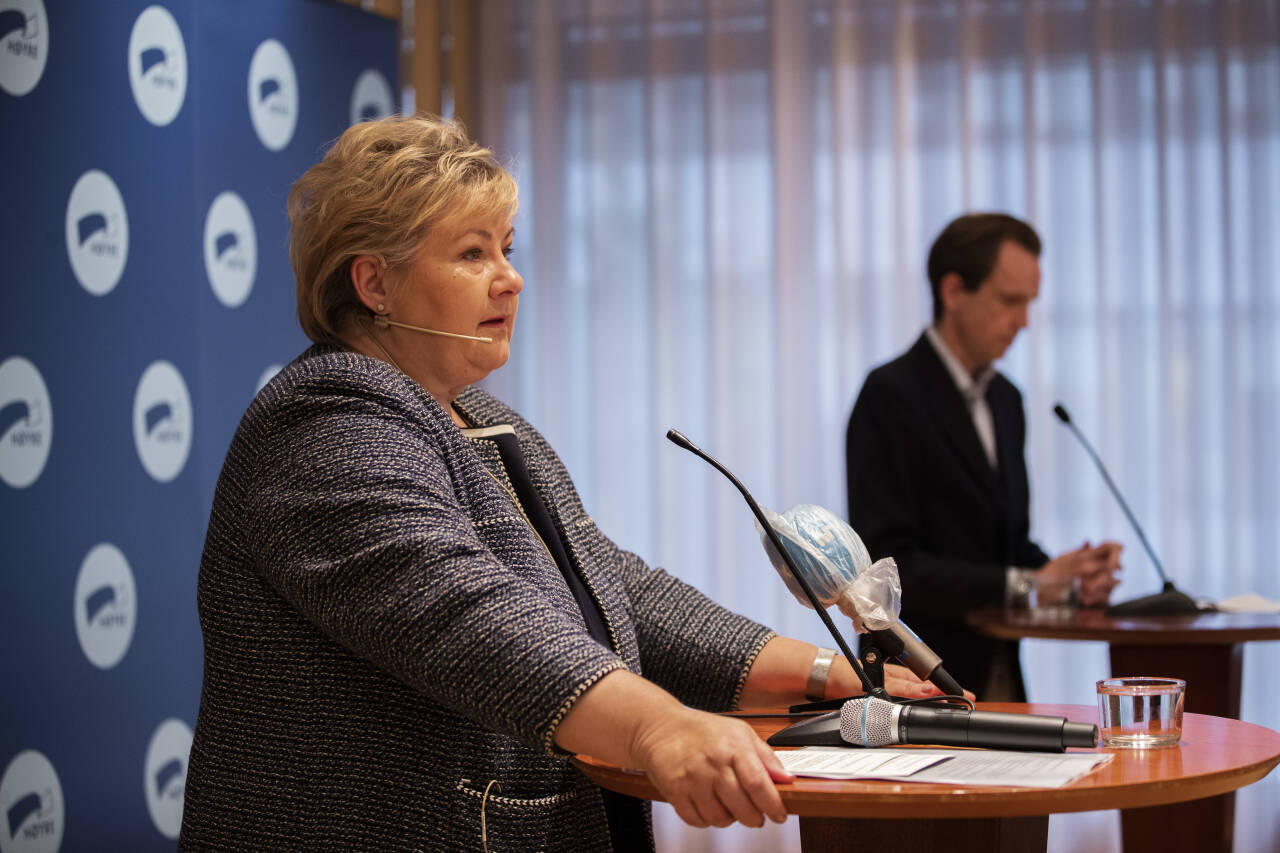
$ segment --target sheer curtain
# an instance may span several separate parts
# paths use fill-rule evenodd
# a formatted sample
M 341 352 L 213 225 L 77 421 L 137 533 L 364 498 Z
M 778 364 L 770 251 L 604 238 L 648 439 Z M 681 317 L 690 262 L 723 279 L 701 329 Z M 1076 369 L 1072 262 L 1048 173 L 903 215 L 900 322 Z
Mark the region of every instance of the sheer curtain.
M 1052 553 L 1104 535 L 1127 543 L 1122 599 L 1157 589 L 1155 572 L 1078 445 L 1051 417 L 1052 403 L 1063 401 L 1106 459 L 1175 582 L 1195 594 L 1217 598 L 1250 590 L 1280 600 L 1280 581 L 1270 561 L 1280 545 L 1280 343 L 1280 13 L 1274 0 L 1203 2 L 719 0 L 496 0 L 481 3 L 481 128 L 522 184 L 515 260 L 527 281 L 511 363 L 488 384 L 544 431 L 567 462 L 598 524 L 616 540 L 738 610 L 793 635 L 824 641 L 820 622 L 788 596 L 764 558 L 742 499 L 718 474 L 662 438 L 674 426 L 732 468 L 762 503 L 780 509 L 805 501 L 844 511 L 843 430 L 865 372 L 909 346 L 929 317 L 923 257 L 940 227 L 966 209 L 1001 209 L 1030 219 L 1045 239 L 1044 282 L 1030 325 L 1000 366 L 1026 395 L 1034 535 Z M 1093 681 L 1109 667 L 1101 645 L 1032 642 L 1023 646 L 1032 699 L 1093 703 Z M 799 849 L 794 825 L 760 832 L 689 831 L 661 807 L 657 812 L 660 850 Z M 1246 650 L 1243 718 L 1280 729 L 1280 656 L 1272 643 Z M 1115 813 L 1054 817 L 1049 842 L 1053 850 L 1118 850 Z M 1237 826 L 1237 850 L 1276 849 L 1280 828 L 1270 816 Z M 1280 786 L 1273 778 L 1241 793 L 1237 814 L 1277 815 Z

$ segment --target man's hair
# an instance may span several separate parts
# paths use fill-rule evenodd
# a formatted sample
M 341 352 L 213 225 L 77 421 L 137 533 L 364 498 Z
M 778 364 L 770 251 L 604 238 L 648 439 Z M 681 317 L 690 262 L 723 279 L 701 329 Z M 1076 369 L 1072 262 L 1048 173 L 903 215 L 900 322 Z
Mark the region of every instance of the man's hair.
M 927 269 L 933 300 L 933 317 L 935 322 L 942 319 L 941 281 L 949 272 L 959 275 L 966 291 L 976 291 L 991 274 L 996 262 L 1000 247 L 1006 241 L 1012 241 L 1038 257 L 1042 248 L 1041 240 L 1030 224 L 1009 215 L 1000 213 L 974 213 L 960 216 L 948 224 L 934 241 L 928 256 Z
M 459 123 L 427 116 L 397 117 L 359 123 L 347 129 L 328 152 L 293 185 L 287 204 L 291 224 L 290 257 L 296 280 L 298 315 L 303 331 L 315 342 L 339 343 L 352 322 L 367 310 L 357 297 L 349 272 L 352 261 L 359 255 L 376 255 L 388 269 L 400 269 L 412 264 L 428 231 L 447 217 L 499 213 L 514 215 L 517 204 L 517 185 L 490 152 L 470 141 Z

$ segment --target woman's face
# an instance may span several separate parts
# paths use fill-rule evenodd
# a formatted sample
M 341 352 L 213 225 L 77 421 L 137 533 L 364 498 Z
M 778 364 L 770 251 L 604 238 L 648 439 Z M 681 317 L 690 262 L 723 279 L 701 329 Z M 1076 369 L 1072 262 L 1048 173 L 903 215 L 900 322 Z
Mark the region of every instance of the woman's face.
M 508 260 L 514 231 L 506 212 L 495 214 L 472 214 L 446 218 L 430 230 L 411 266 L 390 279 L 387 297 L 388 316 L 395 321 L 453 333 L 492 338 L 490 343 L 443 337 L 392 327 L 396 350 L 405 355 L 404 367 L 432 392 L 443 391 L 453 395 L 506 363 L 523 279 Z

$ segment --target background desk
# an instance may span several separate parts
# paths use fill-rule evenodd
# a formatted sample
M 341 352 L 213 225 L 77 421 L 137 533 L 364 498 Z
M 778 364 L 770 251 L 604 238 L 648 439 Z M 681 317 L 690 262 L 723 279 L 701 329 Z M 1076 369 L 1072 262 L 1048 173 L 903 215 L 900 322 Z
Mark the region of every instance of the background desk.
M 1050 813 L 1154 806 L 1223 794 L 1261 779 L 1280 762 L 1280 734 L 1260 726 L 1222 718 L 1186 714 L 1183 741 L 1178 747 L 1140 752 L 1115 750 L 1113 761 L 1065 787 L 1054 789 L 949 786 L 919 783 L 853 782 L 801 778 L 778 788 L 787 811 L 800 816 L 801 845 L 805 853 L 821 851 L 899 851 L 944 850 L 950 853 L 1001 851 L 1045 851 Z M 583 755 L 573 761 L 587 776 L 604 788 L 646 799 L 662 799 L 646 775 L 638 771 L 620 769 Z M 982 703 L 979 707 L 991 710 L 1060 715 L 1077 721 L 1097 722 L 1096 707 L 1073 705 Z M 762 738 L 792 722 L 783 717 L 748 719 Z M 1167 829 L 1158 835 L 1160 851 L 1172 850 Z
M 1239 718 L 1244 644 L 1251 641 L 1280 640 L 1280 614 L 1207 613 L 1184 615 L 1111 617 L 1100 610 L 1054 611 L 1011 611 L 992 609 L 966 613 L 966 621 L 978 631 L 998 638 L 1016 640 L 1024 638 L 1101 641 L 1109 643 L 1112 676 L 1145 675 L 1178 677 L 1187 681 L 1186 711 L 1235 719 Z M 1125 811 L 1121 816 L 1125 851 L 1141 850 L 1142 839 L 1173 832 L 1184 838 L 1196 838 L 1203 850 L 1230 853 L 1233 847 L 1234 796 L 1233 792 L 1173 808 L 1154 808 Z

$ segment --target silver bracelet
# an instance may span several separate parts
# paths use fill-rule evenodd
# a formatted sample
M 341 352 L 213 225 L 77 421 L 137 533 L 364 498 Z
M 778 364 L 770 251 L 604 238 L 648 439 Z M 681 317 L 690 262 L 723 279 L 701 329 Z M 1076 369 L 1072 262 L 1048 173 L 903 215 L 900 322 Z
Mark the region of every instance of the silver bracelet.
M 836 651 L 829 648 L 819 648 L 813 662 L 805 689 L 806 698 L 812 701 L 820 701 L 825 699 L 826 687 L 832 663 L 836 655 Z

